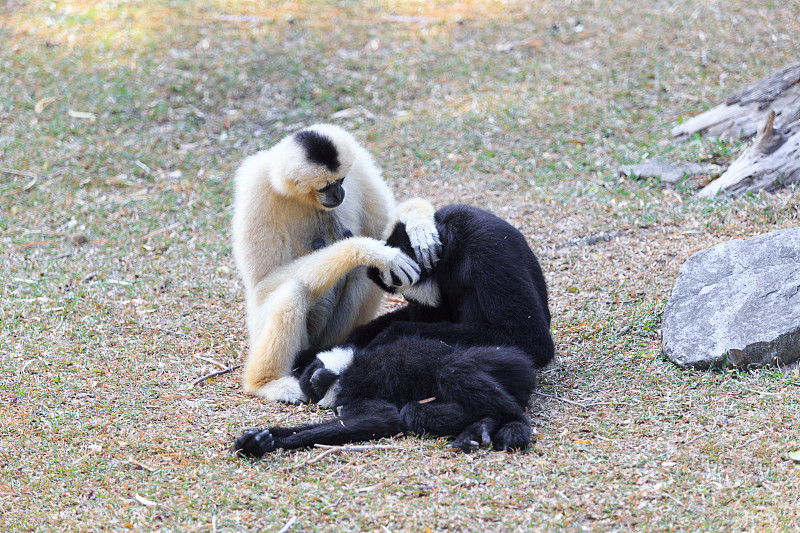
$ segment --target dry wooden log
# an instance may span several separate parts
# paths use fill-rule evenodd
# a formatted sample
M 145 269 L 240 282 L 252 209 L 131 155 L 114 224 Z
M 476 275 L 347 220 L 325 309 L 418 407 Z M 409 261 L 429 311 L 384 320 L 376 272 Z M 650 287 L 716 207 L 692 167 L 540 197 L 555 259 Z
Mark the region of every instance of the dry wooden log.
M 800 181 L 800 127 L 794 132 L 789 131 L 782 133 L 774 128 L 776 113 L 769 108 L 765 121 L 759 128 L 755 141 L 728 168 L 722 175 L 698 192 L 698 196 L 706 198 L 712 197 L 723 191 L 734 194 L 740 194 L 760 190 L 772 191 Z
M 689 162 L 675 163 L 661 159 L 656 158 L 644 161 L 642 163 L 630 165 L 623 165 L 617 169 L 618 174 L 624 177 L 629 176 L 639 179 L 654 177 L 660 178 L 662 184 L 668 184 L 673 185 L 677 183 L 688 176 L 707 174 L 714 172 L 719 173 L 720 167 L 709 163 L 697 163 Z
M 763 123 L 770 109 L 775 109 L 774 127 L 781 132 L 800 126 L 800 63 L 796 63 L 761 80 L 754 82 L 727 99 L 725 103 L 690 119 L 672 129 L 671 133 L 673 137 L 686 137 L 697 133 L 705 137 L 734 138 L 749 138 L 755 135 L 759 124 Z

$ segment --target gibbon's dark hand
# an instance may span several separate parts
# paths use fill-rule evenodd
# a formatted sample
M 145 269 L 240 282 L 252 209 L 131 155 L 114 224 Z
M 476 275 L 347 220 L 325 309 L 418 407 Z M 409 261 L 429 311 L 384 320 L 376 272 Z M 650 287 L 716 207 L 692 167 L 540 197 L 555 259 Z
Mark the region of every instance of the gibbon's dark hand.
M 267 429 L 260 429 L 256 428 L 247 430 L 239 437 L 234 441 L 233 450 L 238 456 L 255 457 L 261 457 L 265 454 L 276 450 L 275 439 Z
M 429 223 L 415 223 L 417 224 L 406 223 L 406 230 L 417 261 L 427 273 L 431 272 L 438 261 L 442 248 L 442 244 L 437 231 L 435 224 Z

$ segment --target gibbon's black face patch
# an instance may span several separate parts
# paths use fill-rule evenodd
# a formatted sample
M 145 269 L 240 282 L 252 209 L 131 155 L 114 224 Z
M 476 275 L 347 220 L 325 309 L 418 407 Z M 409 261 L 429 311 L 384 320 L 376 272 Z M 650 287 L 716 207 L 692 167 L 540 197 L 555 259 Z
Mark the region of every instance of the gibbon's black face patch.
M 316 164 L 324 166 L 331 172 L 335 172 L 339 169 L 340 163 L 338 157 L 338 152 L 333 142 L 326 136 L 313 130 L 303 130 L 298 132 L 294 135 L 294 139 L 304 148 L 308 160 Z

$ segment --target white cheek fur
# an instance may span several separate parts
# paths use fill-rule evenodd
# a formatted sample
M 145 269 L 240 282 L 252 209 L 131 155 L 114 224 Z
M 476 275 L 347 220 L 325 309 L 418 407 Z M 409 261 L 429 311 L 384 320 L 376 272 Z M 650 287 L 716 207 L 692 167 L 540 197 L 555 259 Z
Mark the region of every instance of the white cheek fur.
M 337 347 L 325 352 L 321 353 L 317 355 L 318 358 L 328 370 L 339 374 L 349 367 L 353 359 L 354 349 L 347 347 Z
M 339 380 L 337 379 L 329 388 L 323 398 L 319 400 L 318 405 L 325 408 L 332 408 L 336 401 L 338 397 L 341 387 Z

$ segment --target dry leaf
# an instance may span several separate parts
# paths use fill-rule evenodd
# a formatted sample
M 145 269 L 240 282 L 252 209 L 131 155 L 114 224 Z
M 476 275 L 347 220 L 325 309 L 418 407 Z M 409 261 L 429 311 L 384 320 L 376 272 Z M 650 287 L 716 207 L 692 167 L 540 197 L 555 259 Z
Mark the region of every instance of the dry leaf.
M 224 129 L 229 129 L 232 123 L 237 120 L 243 116 L 242 112 L 239 110 L 229 110 L 226 117 L 222 120 Z
M 374 115 L 369 111 L 365 109 L 357 107 L 340 110 L 334 113 L 331 116 L 332 119 L 346 119 L 355 118 L 361 116 L 370 119 L 374 119 Z
M 91 122 L 96 122 L 96 114 L 89 112 L 77 111 L 70 108 L 68 111 L 68 115 L 73 118 L 84 119 L 88 120 Z
M 500 52 L 507 52 L 517 48 L 524 47 L 529 47 L 537 49 L 541 48 L 543 43 L 537 39 L 533 38 L 512 42 L 504 43 L 500 43 L 495 46 L 495 51 Z
M 143 497 L 138 494 L 133 495 L 137 501 L 143 505 L 150 507 L 158 505 L 157 504 L 157 503 L 153 501 Z
M 36 114 L 41 114 L 47 106 L 56 101 L 56 98 L 52 97 L 46 97 L 39 100 L 35 105 L 34 109 Z
M 395 113 L 394 122 L 404 122 L 412 118 L 413 116 L 412 112 L 405 110 L 400 110 Z
M 37 183 L 38 179 L 38 177 L 34 175 L 32 179 L 25 185 L 23 186 L 22 191 L 27 191 L 33 188 L 33 186 Z

